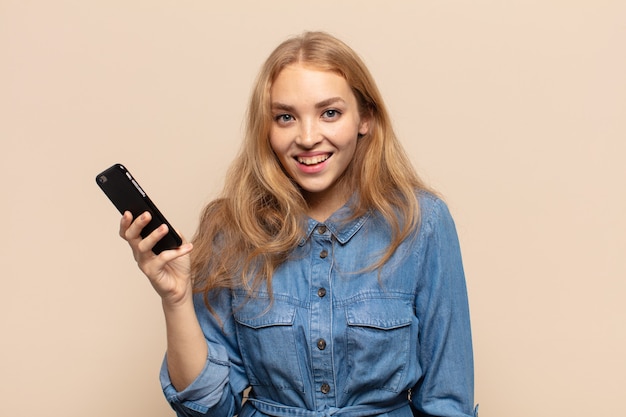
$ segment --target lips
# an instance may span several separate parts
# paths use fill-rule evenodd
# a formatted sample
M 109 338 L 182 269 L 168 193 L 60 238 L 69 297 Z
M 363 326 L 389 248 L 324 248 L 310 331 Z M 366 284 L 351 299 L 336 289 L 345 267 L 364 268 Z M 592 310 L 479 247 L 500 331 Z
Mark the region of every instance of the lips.
M 308 156 L 303 156 L 301 155 L 296 157 L 297 162 L 303 165 L 308 166 L 313 166 L 324 162 L 329 159 L 332 155 L 330 152 L 325 154 L 314 155 Z

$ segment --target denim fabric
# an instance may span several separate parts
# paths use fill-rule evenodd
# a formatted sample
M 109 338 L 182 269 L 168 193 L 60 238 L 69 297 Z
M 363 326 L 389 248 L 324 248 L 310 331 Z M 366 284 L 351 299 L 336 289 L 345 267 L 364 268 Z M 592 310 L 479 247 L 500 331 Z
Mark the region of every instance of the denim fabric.
M 368 269 L 385 250 L 390 242 L 391 230 L 380 216 L 372 213 L 348 222 L 349 209 L 346 205 L 323 224 L 309 218 L 307 234 L 288 261 L 280 266 L 273 279 L 273 298 L 263 288 L 251 299 L 244 290 L 221 291 L 212 302 L 221 324 L 208 312 L 200 296 L 196 297 L 196 311 L 210 348 L 205 370 L 186 390 L 177 393 L 170 384 L 165 361 L 160 377 L 166 397 L 179 416 L 259 417 L 263 416 L 324 417 L 392 416 L 397 417 L 428 416 L 473 417 L 473 362 L 469 313 L 465 281 L 457 235 L 453 221 L 445 204 L 431 195 L 423 193 L 419 196 L 421 211 L 421 224 L 418 232 L 401 244 L 381 270 Z M 249 400 L 241 407 L 243 390 L 252 387 Z

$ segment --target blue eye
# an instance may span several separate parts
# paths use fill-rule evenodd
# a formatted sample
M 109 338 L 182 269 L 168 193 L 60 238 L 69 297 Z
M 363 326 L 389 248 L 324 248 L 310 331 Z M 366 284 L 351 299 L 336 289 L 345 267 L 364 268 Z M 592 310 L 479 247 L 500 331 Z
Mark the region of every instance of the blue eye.
M 323 117 L 329 119 L 333 119 L 339 117 L 341 114 L 338 110 L 334 109 L 328 109 L 323 113 Z
M 293 120 L 295 118 L 289 114 L 280 114 L 274 117 L 275 121 L 279 122 L 280 123 L 287 123 Z

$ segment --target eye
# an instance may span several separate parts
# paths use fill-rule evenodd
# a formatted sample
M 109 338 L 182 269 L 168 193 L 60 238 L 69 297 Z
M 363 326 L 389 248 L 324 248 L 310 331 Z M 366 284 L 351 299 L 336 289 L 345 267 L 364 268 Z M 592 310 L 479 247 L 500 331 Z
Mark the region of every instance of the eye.
M 326 119 L 334 119 L 338 118 L 341 114 L 341 112 L 335 109 L 327 109 L 322 115 L 322 117 Z
M 280 114 L 275 116 L 274 115 L 274 119 L 277 123 L 282 124 L 286 124 L 294 120 L 293 116 L 289 114 Z

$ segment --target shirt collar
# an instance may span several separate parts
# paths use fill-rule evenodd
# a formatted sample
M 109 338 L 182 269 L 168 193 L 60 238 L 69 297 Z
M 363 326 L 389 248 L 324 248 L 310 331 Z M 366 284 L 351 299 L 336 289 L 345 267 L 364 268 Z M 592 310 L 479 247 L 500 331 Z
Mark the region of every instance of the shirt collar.
M 342 244 L 346 243 L 354 236 L 367 220 L 370 215 L 369 211 L 362 216 L 353 219 L 348 221 L 346 220 L 351 217 L 352 211 L 349 202 L 334 213 L 324 222 L 319 222 L 311 218 L 308 218 L 307 228 L 305 236 L 300 240 L 299 245 L 303 246 L 310 237 L 314 230 L 320 226 L 325 226 L 336 239 L 336 240 Z

